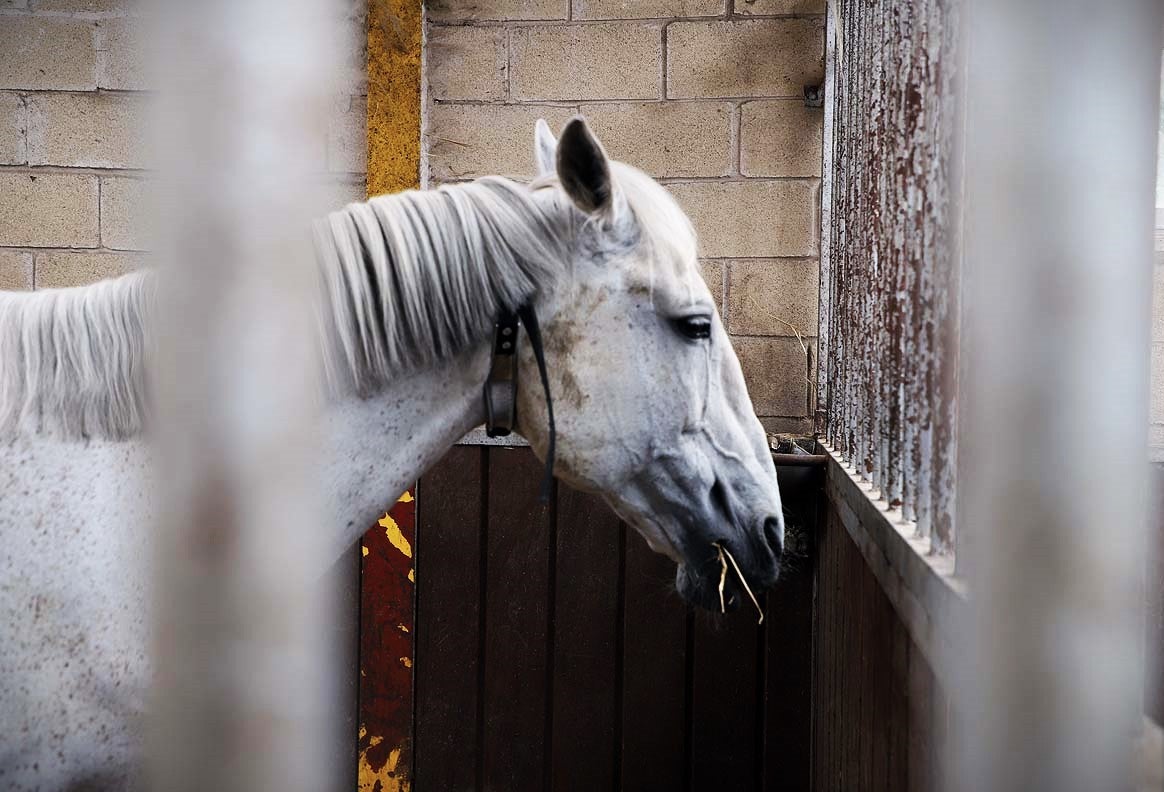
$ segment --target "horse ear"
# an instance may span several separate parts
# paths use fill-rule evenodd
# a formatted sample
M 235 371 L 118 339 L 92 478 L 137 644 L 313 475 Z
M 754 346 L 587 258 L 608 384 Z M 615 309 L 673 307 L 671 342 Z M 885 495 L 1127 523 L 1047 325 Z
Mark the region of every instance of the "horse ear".
M 608 159 L 599 141 L 595 138 L 582 117 L 576 116 L 568 122 L 557 145 L 556 158 L 556 168 L 562 187 L 579 208 L 589 214 L 609 214 L 614 204 L 613 187 Z
M 555 171 L 556 151 L 558 142 L 544 119 L 538 119 L 535 126 L 535 139 L 534 143 L 537 168 L 538 177 L 549 175 Z

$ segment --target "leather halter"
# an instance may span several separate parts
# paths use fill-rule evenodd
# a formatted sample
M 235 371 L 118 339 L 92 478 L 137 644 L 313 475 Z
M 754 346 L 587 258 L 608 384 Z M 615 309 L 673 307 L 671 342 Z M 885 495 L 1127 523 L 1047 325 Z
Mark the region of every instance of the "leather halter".
M 549 433 L 545 472 L 541 489 L 541 500 L 547 501 L 552 487 L 554 458 L 556 445 L 556 429 L 552 401 L 543 348 L 536 312 L 531 303 L 525 303 L 514 312 L 503 308 L 495 321 L 490 369 L 483 391 L 487 435 L 492 438 L 508 436 L 516 425 L 517 411 L 516 396 L 518 380 L 517 350 L 519 321 L 525 328 L 536 362 L 546 401 Z

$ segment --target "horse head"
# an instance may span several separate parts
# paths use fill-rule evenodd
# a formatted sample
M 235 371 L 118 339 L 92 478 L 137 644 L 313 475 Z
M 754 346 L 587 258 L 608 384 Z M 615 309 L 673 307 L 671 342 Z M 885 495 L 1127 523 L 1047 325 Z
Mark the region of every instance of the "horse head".
M 542 120 L 535 129 L 535 152 L 540 172 L 534 192 L 574 213 L 568 272 L 540 291 L 534 303 L 542 322 L 548 374 L 557 428 L 555 466 L 558 476 L 572 486 L 599 494 L 653 549 L 677 561 L 677 589 L 687 601 L 707 608 L 738 607 L 743 600 L 742 581 L 751 591 L 769 587 L 778 577 L 784 536 L 781 498 L 765 432 L 754 413 L 739 363 L 698 265 L 696 236 L 692 224 L 666 189 L 637 169 L 611 159 L 580 117 L 569 122 L 557 141 Z M 547 410 L 530 349 L 522 348 L 517 427 L 543 459 L 548 450 Z

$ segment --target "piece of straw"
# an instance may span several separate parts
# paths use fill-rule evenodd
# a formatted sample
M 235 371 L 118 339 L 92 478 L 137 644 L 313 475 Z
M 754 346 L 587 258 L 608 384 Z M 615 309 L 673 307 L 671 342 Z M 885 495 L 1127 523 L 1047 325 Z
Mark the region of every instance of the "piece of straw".
M 741 584 L 747 593 L 754 605 L 759 615 L 758 624 L 762 624 L 764 619 L 764 613 L 756 598 L 747 583 L 734 558 L 726 548 L 716 542 L 715 545 L 720 552 L 721 564 L 724 554 L 730 562 Z M 723 596 L 723 578 L 721 574 L 720 595 L 722 608 Z
M 726 581 L 727 569 L 727 563 L 725 559 L 722 547 L 716 544 L 719 560 L 721 564 L 721 572 L 718 589 L 719 597 L 721 608 L 721 614 L 726 612 L 724 597 L 724 590 Z

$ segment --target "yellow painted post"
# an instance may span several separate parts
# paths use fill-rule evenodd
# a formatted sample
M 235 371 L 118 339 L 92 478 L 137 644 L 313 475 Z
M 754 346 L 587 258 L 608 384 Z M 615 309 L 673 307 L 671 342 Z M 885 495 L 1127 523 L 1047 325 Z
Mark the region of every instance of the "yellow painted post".
M 369 196 L 398 191 L 418 186 L 420 164 L 422 3 L 418 0 L 369 0 L 367 16 L 367 166 L 367 192 Z
M 415 489 L 407 492 L 362 539 L 360 642 L 359 755 L 358 784 L 360 792 L 408 792 L 412 786 L 412 693 L 414 594 L 412 543 L 415 537 Z M 367 12 L 367 192 L 369 196 L 418 187 L 420 174 L 422 3 L 418 0 L 369 0 Z

